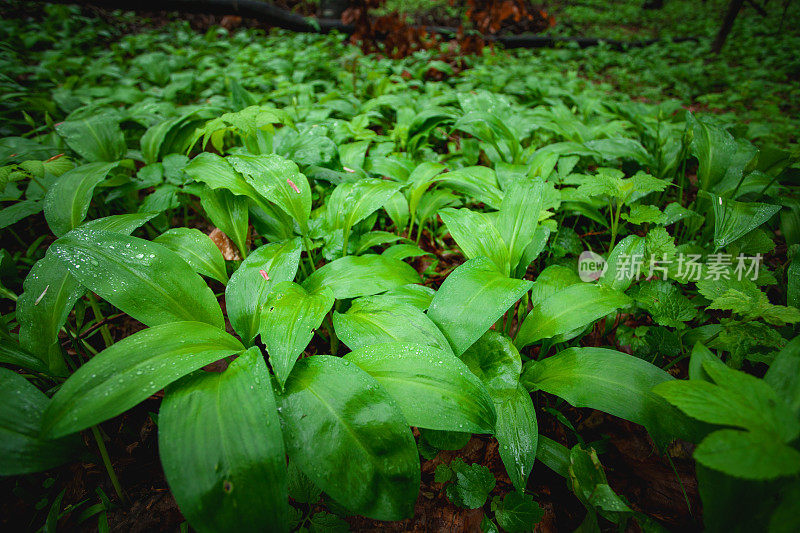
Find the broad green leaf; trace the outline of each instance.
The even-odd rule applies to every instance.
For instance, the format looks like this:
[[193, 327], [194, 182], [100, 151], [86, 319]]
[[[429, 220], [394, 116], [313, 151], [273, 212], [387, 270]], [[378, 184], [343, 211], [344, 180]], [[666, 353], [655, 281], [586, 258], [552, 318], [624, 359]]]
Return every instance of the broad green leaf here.
[[184, 172], [197, 182], [205, 183], [209, 188], [214, 189], [224, 188], [236, 195], [243, 195], [258, 201], [260, 197], [256, 191], [240, 174], [236, 172], [228, 161], [219, 155], [207, 152], [203, 152], [198, 155], [184, 168]]
[[739, 202], [714, 195], [710, 195], [715, 216], [714, 235], [714, 245], [717, 250], [738, 239], [766, 222], [780, 210], [782, 206], [755, 202]]
[[484, 505], [489, 495], [496, 485], [496, 481], [490, 470], [486, 467], [477, 463], [471, 464], [464, 463], [460, 458], [456, 458], [449, 464], [454, 474], [452, 483], [446, 485], [446, 494], [451, 503], [457, 506], [468, 509], [476, 509]]
[[435, 289], [419, 284], [408, 284], [390, 290], [382, 294], [371, 297], [373, 301], [382, 303], [388, 305], [391, 303], [407, 303], [423, 311], [427, 310], [435, 293]]
[[[528, 495], [523, 492], [509, 492], [504, 498], [501, 503], [492, 503], [498, 524], [503, 530], [509, 533], [524, 533], [533, 532], [535, 524], [541, 521], [544, 515], [544, 510], [534, 501], [532, 496]], [[495, 498], [499, 501], [499, 496]]]
[[409, 222], [410, 216], [408, 203], [404, 195], [400, 192], [397, 192], [389, 198], [382, 207], [383, 207], [395, 226], [395, 230], [399, 233], [405, 230]]
[[281, 386], [285, 383], [297, 359], [307, 347], [313, 336], [314, 330], [318, 328], [334, 303], [333, 291], [325, 287], [316, 292], [310, 293], [300, 286], [291, 281], [284, 281], [274, 285], [266, 300], [262, 313], [259, 334], [268, 351], [270, 363]]
[[631, 300], [624, 293], [594, 284], [585, 283], [573, 285], [546, 298], [535, 306], [525, 319], [515, 340], [515, 344], [519, 349], [540, 340], [568, 333], [583, 327], [629, 304]]
[[187, 320], [205, 322], [223, 329], [224, 323], [220, 307], [213, 293], [205, 283], [180, 256], [158, 244], [138, 238], [99, 230], [68, 235], [55, 242], [48, 251], [64, 262], [70, 272], [80, 283], [135, 319], [149, 326]]
[[635, 278], [639, 274], [634, 261], [637, 260], [642, 261], [644, 257], [645, 247], [645, 239], [637, 235], [629, 235], [616, 244], [607, 259], [607, 267], [598, 280], [598, 284], [620, 291], [624, 291], [628, 289]]
[[40, 359], [49, 368], [50, 372], [59, 375], [66, 375], [67, 371], [58, 340], [58, 334], [78, 299], [85, 293], [85, 289], [76, 278], [72, 276], [64, 263], [50, 251], [44, 257], [35, 263], [23, 282], [23, 292], [18, 299], [16, 316], [20, 326], [19, 333], [20, 344], [24, 349]]
[[249, 229], [249, 215], [247, 198], [235, 195], [226, 189], [206, 189], [200, 193], [201, 204], [211, 222], [230, 238], [240, 251], [242, 257], [247, 257], [247, 240]]
[[[384, 231], [369, 231], [361, 236], [358, 240], [356, 250], [354, 255], [360, 255], [371, 248], [395, 242], [404, 239], [399, 235]], [[406, 257], [394, 257], [397, 259], [403, 259]]]
[[241, 173], [249, 184], [262, 196], [282, 209], [298, 223], [303, 234], [308, 233], [308, 224], [311, 208], [311, 190], [307, 179], [299, 170], [295, 163], [276, 154], [256, 155], [241, 154], [228, 156], [227, 160], [237, 172]]
[[721, 128], [699, 121], [689, 114], [687, 118], [688, 125], [692, 128], [693, 134], [691, 145], [691, 153], [698, 159], [699, 167], [697, 174], [700, 189], [707, 191], [722, 180], [736, 153], [737, 145], [731, 134]]
[[635, 298], [637, 305], [648, 311], [657, 324], [664, 326], [682, 329], [686, 327], [685, 322], [691, 321], [697, 314], [694, 304], [687, 298], [679, 288], [670, 281], [656, 279], [640, 283], [638, 290], [635, 294]]
[[498, 188], [495, 172], [490, 168], [482, 166], [473, 166], [459, 169], [439, 175], [434, 181], [442, 183], [448, 187], [464, 194], [495, 209], [499, 209], [502, 202], [503, 195], [502, 191]]
[[384, 250], [381, 255], [390, 258], [398, 260], [403, 260], [412, 257], [418, 257], [432, 254], [421, 249], [418, 245], [404, 243], [393, 245]]
[[326, 203], [327, 217], [332, 229], [342, 228], [347, 231], [360, 221], [364, 219], [385, 205], [388, 201], [399, 189], [401, 184], [391, 181], [369, 178], [353, 182], [346, 182], [336, 185]]
[[412, 516], [420, 485], [419, 455], [413, 437], [400, 409], [385, 390], [368, 374], [355, 365], [336, 357], [314, 356], [299, 360], [286, 383], [285, 391], [278, 400], [288, 454], [301, 470], [319, 487], [335, 500], [352, 511], [377, 520], [398, 520]]
[[[85, 289], [69, 272], [64, 263], [51, 253], [47, 253], [44, 258], [38, 261], [31, 269], [23, 284], [23, 291], [17, 302], [16, 316], [20, 326], [19, 335], [20, 343], [23, 349], [39, 358], [48, 366], [51, 373], [63, 375], [67, 372], [58, 342], [58, 334], [78, 299], [84, 294]], [[111, 216], [90, 221], [73, 231], [73, 235], [94, 230], [105, 230], [123, 234], [129, 234], [153, 217], [153, 214], [126, 214]]]
[[449, 342], [455, 354], [460, 356], [477, 340], [518, 300], [530, 289], [532, 282], [510, 278], [501, 273], [488, 258], [481, 257], [470, 260], [456, 268], [446, 279], [432, 300], [428, 313], [429, 318], [440, 328]]
[[705, 361], [718, 361], [718, 357], [712, 353], [707, 347], [700, 342], [696, 342], [692, 350], [688, 367], [689, 380], [704, 380], [709, 382], [713, 381], [703, 369], [703, 365]]
[[54, 440], [45, 440], [40, 437], [41, 421], [42, 415], [49, 402], [48, 397], [20, 375], [5, 368], [0, 368], [0, 475], [7, 476], [43, 471], [59, 465], [69, 460], [79, 451], [80, 441], [77, 436]]
[[86, 217], [95, 187], [104, 180], [110, 171], [118, 165], [118, 163], [90, 163], [76, 168], [62, 175], [48, 191], [45, 200], [44, 207], [45, 217], [51, 229], [56, 236], [61, 236], [78, 226]]
[[44, 207], [44, 202], [40, 200], [22, 200], [0, 210], [0, 229], [10, 226], [30, 216], [41, 212]]
[[285, 242], [266, 244], [253, 251], [232, 275], [226, 287], [225, 296], [227, 315], [234, 329], [246, 343], [250, 343], [258, 333], [263, 314], [266, 307], [266, 300], [273, 287], [280, 282], [293, 280], [297, 272], [301, 251], [301, 242], [299, 237]]
[[579, 285], [583, 283], [575, 270], [561, 265], [556, 264], [548, 266], [540, 272], [532, 287], [531, 294], [531, 305], [535, 306], [555, 294], [565, 289], [574, 285]]
[[703, 364], [703, 369], [716, 384], [704, 381], [686, 380], [672, 381], [658, 386], [654, 391], [688, 415], [699, 420], [713, 424], [731, 426], [771, 434], [786, 442], [790, 442], [800, 434], [800, 424], [789, 407], [779, 398], [774, 390], [762, 380], [748, 374], [730, 368], [718, 361], [707, 360]]
[[174, 322], [143, 330], [127, 337], [96, 355], [69, 377], [54, 396], [44, 415], [42, 433], [46, 437], [55, 438], [82, 430], [124, 412], [179, 378], [220, 359], [237, 353], [245, 349], [238, 340], [223, 330], [201, 322]]
[[777, 355], [764, 376], [764, 381], [774, 389], [779, 397], [791, 408], [796, 416], [800, 417], [800, 335], [788, 343]]
[[228, 281], [227, 273], [223, 256], [216, 244], [205, 234], [197, 229], [189, 228], [172, 228], [152, 241], [173, 251], [180, 256], [198, 273], [212, 278], [224, 284]]
[[495, 402], [503, 401], [516, 395], [522, 366], [520, 355], [509, 338], [494, 330], [489, 330], [468, 349], [461, 355], [461, 359], [467, 366], [485, 385]]
[[753, 479], [768, 479], [792, 476], [800, 472], [800, 452], [774, 438], [773, 434], [757, 431], [742, 431], [731, 429], [725, 429], [712, 432], [695, 449], [693, 456], [697, 462], [713, 469], [738, 478]]
[[497, 412], [497, 418], [495, 435], [500, 446], [499, 451], [502, 460], [508, 474], [515, 488], [520, 491], [524, 491], [528, 477], [535, 462], [538, 438], [538, 425], [534, 406], [529, 393], [522, 385], [518, 385], [514, 394], [495, 401], [495, 405]]
[[284, 444], [268, 370], [259, 349], [254, 347], [240, 356], [222, 373], [200, 371], [168, 386], [160, 409], [158, 433], [159, 453], [169, 487], [183, 514], [197, 531], [221, 532], [226, 531], [237, 532], [255, 530], [286, 531], [288, 514], [287, 481]]
[[22, 348], [19, 344], [10, 338], [0, 337], [0, 363], [11, 364], [25, 369], [47, 374], [51, 373], [49, 367], [41, 360]]
[[657, 442], [664, 443], [675, 437], [691, 439], [693, 427], [660, 396], [650, 389], [663, 382], [675, 383], [674, 378], [660, 368], [634, 356], [613, 350], [601, 348], [570, 348], [543, 360], [526, 364], [522, 376], [522, 383], [529, 390], [542, 390], [562, 398], [575, 407], [590, 407], [633, 422], [645, 426]]
[[508, 247], [495, 226], [483, 213], [466, 209], [455, 209], [450, 208], [441, 210], [439, 214], [453, 238], [461, 249], [464, 255], [469, 259], [484, 257], [490, 259], [498, 270], [506, 275], [510, 273]]
[[311, 274], [301, 285], [311, 293], [325, 287], [330, 287], [337, 299], [350, 298], [372, 295], [399, 287], [404, 285], [417, 283], [419, 279], [417, 272], [407, 263], [379, 255], [371, 254], [360, 256], [348, 256], [340, 258], [328, 263]]
[[360, 298], [354, 301], [346, 313], [333, 313], [333, 323], [337, 336], [352, 350], [375, 344], [391, 342], [402, 342], [419, 344], [436, 347], [452, 355], [450, 346], [442, 333], [423, 311], [413, 305], [378, 296]]
[[429, 187], [434, 181], [434, 177], [442, 172], [445, 168], [443, 164], [431, 162], [424, 162], [415, 168], [406, 180], [409, 185], [408, 192], [408, 206], [411, 213], [417, 214], [417, 209], [421, 199], [425, 194]]
[[124, 136], [117, 119], [109, 114], [100, 114], [81, 119], [65, 121], [56, 126], [56, 131], [72, 149], [82, 157], [90, 162], [110, 162], [117, 161], [123, 158], [127, 150]]
[[536, 458], [553, 471], [565, 478], [568, 478], [569, 474], [570, 450], [559, 443], [543, 435], [539, 435]]
[[360, 348], [346, 355], [345, 359], [355, 364], [372, 376], [395, 401], [402, 411], [406, 421], [411, 426], [437, 430], [477, 433], [491, 433], [495, 426], [495, 414], [492, 399], [479, 379], [470, 372], [460, 360], [447, 351], [425, 345], [402, 343], [385, 343]]
[[530, 180], [513, 182], [506, 191], [500, 208], [497, 226], [503, 242], [507, 245], [509, 256], [511, 271], [514, 272], [523, 256], [526, 249], [533, 240], [536, 233], [539, 217], [542, 207], [544, 183]]
[[594, 449], [590, 448], [586, 451], [579, 443], [570, 450], [569, 480], [572, 490], [578, 498], [589, 510], [587, 517], [592, 516], [595, 522], [594, 529], [598, 529], [594, 512], [599, 511], [605, 517], [617, 524], [623, 516], [632, 511], [628, 506], [609, 486], [605, 473]]
[[550, 228], [539, 226], [536, 229], [533, 239], [524, 250], [513, 277], [519, 278], [523, 278], [527, 272], [528, 268], [531, 264], [541, 253], [545, 248], [551, 232]]

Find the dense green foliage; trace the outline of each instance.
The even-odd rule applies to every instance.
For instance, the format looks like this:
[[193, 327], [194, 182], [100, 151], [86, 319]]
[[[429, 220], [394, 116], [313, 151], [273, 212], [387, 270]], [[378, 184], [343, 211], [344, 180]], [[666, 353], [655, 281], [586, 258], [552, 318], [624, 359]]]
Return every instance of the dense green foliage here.
[[[489, 52], [456, 74], [431, 51], [400, 61], [362, 56], [338, 37], [214, 29], [199, 35], [183, 24], [123, 36], [67, 7], [48, 6], [41, 20], [4, 20], [0, 147], [3, 316], [0, 343], [0, 368], [0, 475], [17, 475], [49, 469], [80, 454], [79, 431], [90, 430], [103, 450], [99, 426], [164, 389], [158, 424], [160, 457], [171, 491], [192, 528], [211, 531], [341, 527], [335, 514], [311, 513], [321, 497], [334, 513], [394, 521], [412, 516], [420, 485], [420, 457], [462, 448], [473, 433], [493, 435], [514, 491], [488, 500], [497, 482], [487, 466], [454, 459], [435, 473], [454, 506], [485, 509], [484, 530], [529, 531], [543, 513], [526, 487], [536, 459], [561, 476], [584, 507], [586, 531], [636, 520], [646, 530], [661, 527], [611, 489], [596, 449], [581, 442], [570, 449], [540, 434], [537, 421], [565, 404], [595, 409], [645, 427], [661, 454], [676, 437], [699, 444], [694, 452], [708, 530], [787, 531], [797, 528], [800, 463], [800, 353], [795, 324], [800, 321], [800, 210], [794, 116], [798, 87], [769, 81], [797, 71], [796, 57], [777, 67], [755, 66], [756, 51], [709, 81], [703, 57], [707, 43], [657, 46], [623, 53], [607, 49]], [[740, 110], [749, 90], [760, 98], [744, 116], [691, 113], [671, 96]], [[105, 319], [114, 312], [145, 326], [117, 339]], [[606, 77], [655, 101], [649, 104], [591, 81]], [[218, 227], [231, 241], [219, 247], [201, 231]], [[728, 513], [747, 499], [752, 514]], [[442, 81], [429, 80], [430, 68], [449, 75]], [[587, 253], [605, 267], [585, 269]], [[104, 520], [107, 498], [95, 511]]]

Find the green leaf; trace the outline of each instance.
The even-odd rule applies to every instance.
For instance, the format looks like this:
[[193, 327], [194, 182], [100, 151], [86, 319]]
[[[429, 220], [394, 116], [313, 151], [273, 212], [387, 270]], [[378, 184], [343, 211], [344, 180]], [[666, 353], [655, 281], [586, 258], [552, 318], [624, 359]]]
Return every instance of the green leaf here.
[[74, 457], [82, 442], [76, 437], [54, 440], [45, 440], [40, 437], [41, 421], [42, 415], [50, 400], [25, 378], [13, 371], [0, 367], [0, 475], [5, 476], [25, 474], [42, 471], [58, 466]]
[[180, 256], [198, 273], [212, 278], [225, 284], [228, 280], [225, 261], [218, 247], [207, 235], [197, 229], [183, 228], [174, 228], [167, 231], [152, 241], [171, 250]]
[[40, 359], [56, 375], [66, 375], [67, 371], [58, 340], [58, 335], [78, 299], [84, 294], [86, 289], [72, 276], [63, 262], [50, 251], [31, 268], [23, 284], [23, 291], [17, 302], [17, 319], [20, 325], [19, 334], [20, 343], [23, 348]]
[[483, 166], [473, 166], [457, 169], [440, 175], [434, 179], [452, 189], [463, 193], [479, 202], [483, 202], [488, 206], [495, 209], [499, 209], [502, 202], [503, 193], [498, 187], [495, 172], [490, 168]]
[[288, 464], [287, 479], [288, 496], [297, 502], [314, 504], [318, 501], [321, 495], [322, 491], [317, 487], [313, 483], [291, 460]]
[[184, 172], [197, 182], [205, 183], [210, 189], [226, 189], [235, 195], [243, 195], [257, 201], [262, 198], [256, 191], [231, 165], [225, 158], [213, 153], [203, 152], [198, 155], [184, 168]]
[[310, 292], [316, 291], [323, 287], [330, 287], [337, 299], [350, 298], [372, 295], [419, 281], [419, 275], [411, 266], [403, 262], [379, 255], [371, 254], [360, 256], [348, 256], [337, 259], [325, 265], [317, 270], [302, 283], [303, 287]]
[[693, 134], [691, 145], [691, 153], [698, 159], [699, 167], [697, 174], [700, 189], [707, 191], [723, 179], [735, 156], [737, 149], [736, 143], [732, 135], [723, 129], [695, 119], [690, 113], [687, 117], [687, 123], [692, 128]]
[[44, 207], [44, 202], [37, 200], [22, 200], [0, 210], [0, 229], [10, 226], [30, 216], [41, 212]]
[[484, 213], [465, 209], [456, 209], [449, 208], [440, 210], [439, 214], [451, 235], [468, 259], [473, 259], [479, 257], [485, 257], [491, 260], [499, 272], [509, 275], [509, 254], [507, 246], [497, 229]]
[[354, 363], [373, 377], [396, 402], [409, 425], [428, 429], [478, 433], [491, 433], [495, 424], [495, 414], [492, 400], [480, 380], [470, 372], [460, 360], [449, 353], [433, 347], [406, 343], [387, 343], [364, 347], [349, 353], [345, 359]]
[[708, 423], [737, 427], [753, 431], [773, 434], [785, 442], [789, 442], [800, 434], [800, 425], [787, 405], [780, 401], [772, 388], [762, 380], [748, 374], [731, 369], [719, 361], [706, 360], [702, 366], [706, 373], [714, 380], [715, 384], [704, 381], [673, 381], [659, 385], [653, 392], [662, 396], [689, 416]]
[[69, 377], [54, 396], [44, 415], [42, 435], [53, 438], [76, 432], [113, 417], [131, 408], [182, 376], [220, 359], [238, 353], [244, 349], [238, 340], [223, 330], [201, 322], [174, 322], [143, 330], [127, 337], [96, 355]]
[[520, 355], [509, 338], [494, 330], [489, 330], [468, 349], [461, 355], [461, 359], [467, 366], [485, 385], [495, 402], [506, 400], [516, 395], [522, 366]]
[[[58, 334], [78, 299], [84, 294], [85, 289], [69, 272], [63, 262], [51, 253], [47, 253], [44, 258], [38, 261], [31, 269], [23, 284], [23, 291], [17, 302], [16, 317], [20, 326], [19, 337], [22, 348], [39, 358], [47, 365], [51, 373], [66, 375], [66, 368], [58, 341]], [[73, 233], [77, 234], [98, 229], [125, 234], [130, 233], [154, 216], [150, 214], [126, 214], [107, 217], [87, 222]]]
[[650, 223], [655, 223], [660, 224], [667, 220], [665, 216], [658, 207], [651, 205], [634, 204], [630, 208], [630, 212], [621, 214], [621, 218], [632, 224], [639, 225]]
[[85, 159], [91, 162], [111, 162], [120, 160], [124, 157], [127, 149], [123, 133], [116, 119], [109, 114], [101, 114], [82, 119], [64, 121], [56, 127], [56, 131], [73, 150]]
[[48, 191], [45, 198], [44, 207], [45, 217], [51, 230], [57, 236], [61, 236], [78, 226], [86, 216], [91, 202], [94, 189], [99, 183], [103, 181], [111, 170], [117, 167], [118, 163], [89, 163], [69, 171], [62, 175]]
[[223, 189], [212, 190], [206, 189], [200, 193], [201, 204], [211, 222], [230, 238], [240, 251], [242, 257], [247, 257], [247, 240], [249, 229], [249, 215], [247, 198], [240, 196], [236, 196], [227, 190]]
[[234, 329], [246, 343], [250, 343], [258, 333], [266, 305], [266, 300], [273, 287], [280, 282], [293, 280], [297, 272], [301, 251], [301, 242], [299, 237], [288, 241], [263, 245], [251, 253], [231, 276], [225, 292], [225, 298], [228, 318]]
[[350, 530], [349, 524], [341, 518], [333, 514], [322, 511], [315, 513], [309, 518], [309, 529], [310, 533], [342, 533], [349, 532]]
[[629, 304], [631, 300], [624, 293], [598, 285], [585, 283], [570, 286], [546, 298], [534, 307], [523, 322], [515, 340], [515, 344], [519, 349], [540, 340], [568, 333], [583, 327]]
[[532, 282], [510, 278], [502, 274], [488, 258], [478, 257], [462, 264], [447, 277], [432, 300], [428, 313], [429, 318], [441, 329], [456, 355], [461, 355], [477, 340], [531, 287]]
[[523, 533], [532, 532], [535, 524], [539, 523], [544, 515], [544, 511], [532, 497], [522, 492], [509, 492], [504, 498], [501, 503], [493, 504], [496, 519], [499, 526], [509, 533]]
[[533, 240], [536, 232], [544, 195], [544, 183], [525, 179], [524, 181], [514, 181], [505, 192], [501, 205], [497, 222], [497, 227], [502, 238], [501, 243], [505, 243], [508, 249], [511, 271], [514, 272], [523, 256], [526, 249]]
[[279, 410], [284, 426], [284, 436], [289, 456], [313, 482], [335, 500], [352, 511], [377, 520], [398, 520], [412, 516], [420, 485], [419, 457], [412, 434], [395, 402], [374, 379], [356, 365], [332, 356], [314, 356], [299, 360], [286, 383], [285, 391], [279, 398]]
[[764, 381], [774, 389], [779, 397], [790, 407], [796, 416], [800, 417], [800, 335], [788, 343], [777, 355], [764, 376]]
[[478, 464], [466, 464], [460, 458], [456, 458], [449, 464], [455, 475], [453, 483], [446, 485], [446, 494], [451, 503], [457, 506], [468, 509], [475, 509], [484, 505], [490, 493], [496, 485], [496, 481], [490, 470], [485, 466]]
[[259, 331], [262, 341], [266, 346], [272, 368], [281, 386], [285, 383], [297, 359], [303, 352], [311, 340], [315, 329], [319, 327], [328, 312], [334, 304], [334, 297], [331, 289], [323, 288], [315, 293], [309, 293], [302, 287], [290, 281], [284, 281], [274, 285], [267, 297], [263, 309]]
[[553, 471], [566, 479], [569, 475], [570, 450], [559, 443], [550, 439], [543, 435], [539, 435], [536, 458]]
[[422, 310], [410, 304], [379, 296], [358, 298], [346, 313], [334, 312], [333, 323], [338, 337], [352, 350], [375, 344], [391, 342], [405, 342], [433, 346], [452, 355], [450, 346], [442, 333]]
[[282, 209], [298, 223], [303, 234], [308, 233], [308, 224], [311, 208], [311, 190], [307, 179], [299, 170], [295, 163], [276, 154], [256, 155], [241, 154], [228, 156], [227, 159], [236, 171], [242, 174], [247, 182], [262, 196]]
[[710, 195], [713, 207], [715, 220], [714, 231], [714, 245], [716, 251], [738, 239], [766, 222], [780, 210], [782, 206], [755, 202], [739, 202], [711, 194]]
[[632, 258], [638, 257], [643, 260], [645, 249], [645, 239], [637, 235], [629, 235], [620, 241], [614, 248], [609, 255], [607, 261], [607, 268], [598, 280], [598, 284], [620, 291], [624, 291], [629, 288], [633, 280], [639, 274], [633, 267]]
[[97, 230], [68, 235], [55, 242], [48, 251], [65, 263], [70, 272], [80, 283], [135, 319], [149, 326], [188, 320], [205, 322], [223, 329], [224, 323], [220, 307], [213, 293], [205, 283], [180, 256], [160, 245], [138, 238]]
[[288, 509], [286, 466], [283, 439], [267, 367], [258, 348], [252, 348], [239, 357], [222, 373], [200, 371], [168, 387], [159, 412], [158, 440], [160, 457], [170, 489], [183, 514], [197, 531], [209, 532], [256, 530], [287, 531]]
[[535, 460], [538, 440], [538, 427], [535, 409], [528, 391], [519, 384], [514, 394], [496, 402], [497, 418], [495, 435], [500, 446], [500, 455], [507, 472], [515, 488], [520, 491], [524, 490]]
[[422, 250], [419, 246], [405, 243], [402, 243], [393, 245], [384, 250], [381, 255], [392, 259], [403, 260], [412, 257], [418, 257], [427, 255], [432, 256], [429, 252]]
[[692, 350], [689, 363], [688, 372], [690, 380], [705, 380], [709, 382], [713, 381], [703, 369], [703, 365], [705, 361], [711, 361], [715, 362], [719, 360], [707, 347], [700, 342], [696, 342]]
[[637, 304], [648, 311], [656, 323], [665, 326], [681, 329], [686, 327], [685, 322], [691, 321], [696, 315], [696, 309], [690, 300], [671, 282], [664, 280], [654, 280], [641, 283], [635, 297]]
[[620, 521], [619, 513], [630, 513], [631, 509], [617, 496], [609, 486], [605, 473], [594, 449], [585, 450], [579, 444], [571, 448], [570, 455], [569, 480], [573, 491], [583, 504], [592, 510], [597, 509], [607, 518], [615, 523]]
[[22, 348], [19, 344], [10, 338], [0, 337], [0, 363], [11, 364], [19, 367], [37, 372], [48, 374], [50, 373], [50, 369], [44, 362]]
[[800, 472], [800, 452], [774, 438], [773, 434], [757, 431], [742, 431], [731, 429], [723, 429], [709, 434], [696, 448], [693, 456], [698, 463], [735, 477], [749, 479], [769, 479], [792, 476]]
[[633, 422], [645, 426], [657, 442], [667, 442], [674, 436], [691, 440], [693, 427], [660, 396], [651, 390], [654, 386], [666, 382], [670, 385], [678, 382], [674, 378], [660, 368], [634, 356], [613, 350], [601, 348], [568, 348], [551, 357], [525, 365], [521, 382], [531, 391], [539, 389], [564, 399], [575, 407], [590, 407]]
[[328, 221], [332, 229], [343, 229], [348, 232], [354, 225], [367, 217], [387, 203], [394, 194], [399, 191], [401, 184], [386, 180], [369, 178], [353, 182], [345, 182], [338, 185], [334, 188], [326, 204]]

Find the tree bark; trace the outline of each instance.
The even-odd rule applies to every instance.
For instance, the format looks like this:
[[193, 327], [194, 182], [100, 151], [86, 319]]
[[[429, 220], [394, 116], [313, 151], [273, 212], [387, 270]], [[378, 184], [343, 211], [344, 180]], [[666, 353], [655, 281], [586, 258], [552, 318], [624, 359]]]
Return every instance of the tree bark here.
[[732, 28], [735, 20], [745, 0], [731, 0], [728, 7], [723, 23], [712, 45], [712, 53], [717, 54], [721, 51], [726, 39]]

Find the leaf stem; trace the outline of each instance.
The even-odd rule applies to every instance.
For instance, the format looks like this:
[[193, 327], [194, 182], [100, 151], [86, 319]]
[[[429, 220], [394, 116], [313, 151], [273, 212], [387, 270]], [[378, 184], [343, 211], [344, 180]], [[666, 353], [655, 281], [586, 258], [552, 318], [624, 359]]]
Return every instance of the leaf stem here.
[[92, 426], [91, 429], [110, 480], [118, 496], [123, 504], [128, 503], [112, 465], [104, 442], [97, 426]]
[[[100, 310], [98, 302], [91, 290], [88, 294], [89, 303], [95, 318], [98, 323], [104, 322], [105, 318]], [[114, 344], [114, 342], [107, 324], [103, 323], [100, 329], [102, 337], [107, 349]]]

